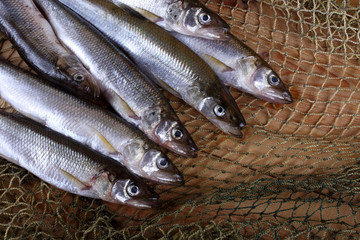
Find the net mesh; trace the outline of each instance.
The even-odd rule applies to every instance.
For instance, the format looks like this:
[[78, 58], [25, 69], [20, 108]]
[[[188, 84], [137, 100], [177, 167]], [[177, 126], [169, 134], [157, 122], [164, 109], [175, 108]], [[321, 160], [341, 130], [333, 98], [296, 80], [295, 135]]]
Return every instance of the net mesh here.
[[[268, 0], [264, 1], [208, 0], [205, 5], [220, 14], [232, 27], [232, 32], [269, 62], [290, 89], [295, 101], [289, 105], [270, 104], [233, 89], [231, 91], [248, 123], [242, 139], [237, 139], [220, 132], [201, 115], [178, 99], [166, 94], [200, 149], [197, 159], [187, 159], [171, 153], [167, 154], [185, 175], [186, 185], [178, 187], [156, 186], [156, 190], [160, 193], [163, 205], [160, 209], [142, 210], [77, 196], [59, 190], [41, 181], [26, 171], [4, 160], [0, 159], [0, 234], [7, 239], [51, 239], [56, 238], [77, 239], [100, 238], [113, 239], [125, 238], [228, 239], [275, 239], [279, 238], [298, 239], [359, 239], [360, 193], [359, 140], [360, 120], [358, 114], [360, 106], [359, 78], [360, 74], [360, 1], [316, 0]], [[7, 40], [1, 37], [1, 53], [15, 64], [26, 67]]]

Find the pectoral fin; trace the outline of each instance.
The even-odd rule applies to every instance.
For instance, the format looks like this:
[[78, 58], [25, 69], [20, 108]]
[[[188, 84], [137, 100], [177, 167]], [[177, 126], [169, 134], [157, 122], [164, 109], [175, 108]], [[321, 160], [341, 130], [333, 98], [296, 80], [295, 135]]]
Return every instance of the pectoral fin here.
[[201, 56], [211, 67], [217, 71], [225, 72], [228, 71], [234, 71], [234, 69], [230, 67], [221, 61], [214, 57], [206, 54], [201, 55]]
[[130, 107], [116, 92], [112, 90], [112, 97], [116, 102], [116, 108], [114, 105], [115, 110], [123, 112], [129, 117], [133, 119], [139, 120], [142, 119], [138, 116], [136, 114]]
[[179, 98], [181, 98], [181, 96], [177, 91], [172, 88], [166, 83], [161, 79], [158, 77], [154, 75], [153, 76], [153, 80], [160, 86], [164, 89], [169, 92], [173, 95]]
[[259, 59], [253, 56], [248, 56], [250, 57], [243, 58], [238, 61], [241, 62], [243, 64], [253, 64], [257, 65], [256, 64], [258, 60]]
[[82, 190], [87, 190], [91, 188], [91, 187], [87, 185], [75, 177], [71, 174], [59, 168], [59, 170], [64, 176], [66, 178], [73, 183], [74, 183], [74, 185], [78, 188]]
[[68, 55], [63, 55], [59, 57], [57, 62], [56, 65], [58, 69], [65, 71], [70, 68], [75, 64], [76, 64], [76, 61], [72, 56]]
[[66, 69], [68, 66], [66, 59], [67, 58], [65, 58], [61, 56], [60, 56], [57, 61], [56, 64], [57, 68], [60, 69]]
[[45, 119], [40, 117], [41, 116], [36, 116], [35, 114], [24, 112], [19, 112], [26, 117], [27, 117], [39, 123], [48, 127], [47, 121], [45, 117]]
[[135, 10], [141, 14], [143, 16], [149, 20], [155, 23], [161, 21], [165, 20], [161, 17], [146, 10], [141, 8], [135, 7], [133, 7], [134, 9]]
[[93, 131], [98, 138], [102, 144], [105, 149], [106, 147], [106, 149], [109, 154], [115, 154], [119, 152], [111, 145], [111, 144], [97, 129], [93, 128], [92, 129]]

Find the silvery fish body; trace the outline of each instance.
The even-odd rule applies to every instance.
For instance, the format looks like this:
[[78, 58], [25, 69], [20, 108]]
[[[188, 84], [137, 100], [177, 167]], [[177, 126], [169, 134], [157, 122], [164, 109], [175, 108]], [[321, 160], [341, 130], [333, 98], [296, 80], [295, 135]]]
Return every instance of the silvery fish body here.
[[38, 73], [44, 76], [49, 80], [67, 89], [84, 96], [99, 97], [100, 91], [95, 79], [87, 70], [76, 56], [61, 45], [50, 25], [43, 16], [34, 4], [32, 0], [2, 0], [0, 3], [0, 29], [9, 39], [17, 49], [22, 58]]
[[33, 1], [42, 11], [59, 37], [60, 41], [75, 53], [89, 70], [99, 81], [98, 83], [103, 95], [116, 111], [126, 120], [141, 130], [151, 139], [160, 145], [179, 154], [190, 157], [194, 157], [197, 149], [191, 137], [178, 118], [168, 101], [162, 94], [157, 87], [140, 72], [134, 64], [130, 62], [126, 56], [115, 47], [96, 29], [79, 17], [54, 1], [38, 0]]
[[29, 119], [16, 115], [0, 111], [0, 156], [19, 166], [23, 167], [41, 179], [63, 190], [86, 197], [97, 198], [110, 202], [130, 205], [145, 208], [151, 207], [157, 204], [158, 195], [137, 177], [133, 176], [122, 166], [113, 160], [95, 152], [76, 142], [48, 129], [41, 125]]
[[210, 39], [226, 39], [227, 37], [226, 33], [230, 28], [228, 24], [198, 0], [148, 0], [144, 1], [140, 0], [109, 0], [118, 5], [125, 4], [133, 8], [150, 20], [169, 31], [174, 31], [182, 34], [200, 37]]
[[192, 106], [208, 118], [214, 124], [225, 132], [232, 134], [238, 137], [242, 137], [241, 128], [246, 124], [240, 112], [236, 103], [225, 86], [219, 79], [214, 72], [203, 60], [187, 47], [160, 27], [144, 18], [140, 18], [134, 15], [141, 15], [129, 9], [125, 9], [118, 7], [112, 3], [96, 0], [80, 0], [75, 2], [71, 0], [59, 0], [95, 26], [121, 47], [122, 47], [134, 62], [149, 76], [160, 85]]
[[289, 91], [280, 78], [262, 58], [233, 35], [228, 33], [229, 39], [225, 41], [215, 40], [210, 40], [197, 37], [186, 36], [178, 33], [170, 33], [175, 37], [199, 55], [202, 59], [208, 63], [224, 83], [235, 88], [253, 95], [264, 100], [275, 103], [292, 103], [292, 97]]
[[139, 131], [118, 117], [114, 114], [65, 92], [51, 87], [40, 77], [25, 71], [6, 62], [1, 60], [0, 63], [0, 96], [22, 114], [45, 125], [50, 128], [90, 147], [93, 149], [118, 161], [125, 166], [132, 172], [144, 178], [157, 182], [168, 184], [178, 184], [183, 182], [182, 175], [178, 170], [157, 145], [148, 139]]

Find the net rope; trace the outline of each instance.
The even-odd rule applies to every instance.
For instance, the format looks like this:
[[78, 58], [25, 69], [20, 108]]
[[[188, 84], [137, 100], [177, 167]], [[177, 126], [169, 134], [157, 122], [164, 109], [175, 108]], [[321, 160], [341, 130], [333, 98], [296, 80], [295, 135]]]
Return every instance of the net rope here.
[[[360, 1], [316, 0], [267, 0], [261, 1], [209, 0], [205, 2], [208, 7], [218, 13], [231, 25], [232, 33], [267, 60], [289, 88], [294, 98], [294, 103], [286, 105], [268, 103], [233, 89], [230, 90], [247, 121], [243, 139], [238, 139], [222, 133], [201, 115], [178, 99], [167, 93], [172, 105], [200, 148], [198, 157], [194, 159], [180, 157], [171, 153], [167, 154], [185, 175], [186, 186], [155, 186], [156, 191], [160, 193], [163, 205], [160, 209], [142, 210], [120, 205], [111, 204], [66, 193], [41, 181], [25, 170], [0, 158], [0, 235], [7, 239], [123, 239], [155, 238], [162, 239], [276, 239], [280, 238], [293, 239], [358, 239], [360, 230], [360, 162], [360, 120], [359, 116], [360, 100], [359, 84], [360, 70]], [[0, 37], [1, 55], [22, 67], [27, 68], [5, 37]], [[0, 107], [9, 107], [2, 101]]]

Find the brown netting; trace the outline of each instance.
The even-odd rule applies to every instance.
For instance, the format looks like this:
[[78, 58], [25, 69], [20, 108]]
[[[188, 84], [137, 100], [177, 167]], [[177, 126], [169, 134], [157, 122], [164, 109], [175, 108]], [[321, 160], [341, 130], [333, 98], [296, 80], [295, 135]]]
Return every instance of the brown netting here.
[[[26, 171], [4, 160], [0, 160], [0, 234], [7, 239], [35, 239], [76, 238], [119, 239], [123, 238], [232, 239], [254, 238], [259, 239], [287, 238], [292, 239], [358, 239], [360, 230], [360, 168], [359, 164], [360, 156], [360, 119], [358, 114], [360, 106], [359, 78], [360, 74], [360, 1], [312, 0], [269, 0], [263, 1], [209, 0], [205, 4], [221, 15], [232, 27], [232, 32], [268, 61], [289, 87], [295, 101], [289, 105], [276, 105], [259, 100], [235, 90], [231, 90], [248, 123], [242, 139], [237, 139], [222, 133], [195, 111], [176, 98], [169, 95], [171, 102], [200, 148], [199, 156], [195, 159], [185, 159], [169, 152], [169, 156], [185, 175], [186, 185], [181, 187], [156, 186], [164, 203], [161, 209], [143, 210], [106, 203], [66, 193], [41, 181]], [[0, 42], [3, 55], [12, 60], [14, 64], [25, 66], [9, 43], [2, 38]]]

